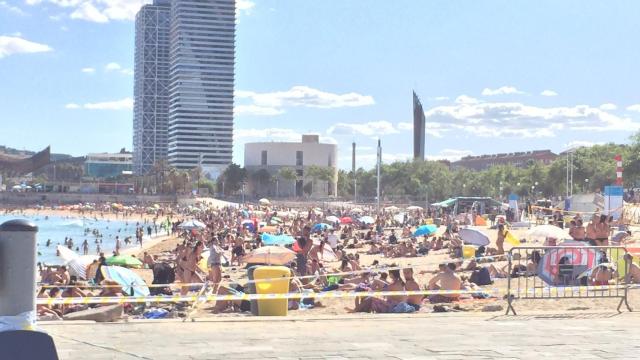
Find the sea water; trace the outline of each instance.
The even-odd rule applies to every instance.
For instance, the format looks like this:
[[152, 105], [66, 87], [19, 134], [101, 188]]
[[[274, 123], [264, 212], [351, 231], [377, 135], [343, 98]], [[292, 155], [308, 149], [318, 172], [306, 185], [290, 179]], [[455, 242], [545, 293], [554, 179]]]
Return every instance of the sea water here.
[[[62, 217], [51, 216], [47, 218], [43, 215], [34, 216], [12, 215], [0, 215], [0, 224], [6, 221], [14, 219], [27, 219], [34, 222], [38, 226], [37, 241], [38, 261], [48, 264], [62, 264], [62, 260], [56, 256], [56, 245], [64, 245], [65, 237], [73, 239], [73, 250], [79, 249], [78, 254], [83, 255], [82, 244], [86, 238], [89, 245], [89, 255], [97, 255], [97, 248], [96, 239], [101, 240], [100, 249], [108, 257], [115, 248], [116, 236], [121, 239], [121, 249], [140, 247], [135, 238], [136, 226], [142, 226], [147, 240], [147, 226], [154, 228], [153, 224], [135, 221], [98, 220], [94, 218]], [[132, 244], [124, 245], [124, 239], [130, 236]], [[97, 230], [103, 237], [99, 238], [93, 234], [93, 230]], [[51, 245], [46, 247], [47, 239], [51, 239]], [[155, 229], [152, 229], [152, 234], [155, 235]], [[160, 225], [157, 232], [161, 233]], [[89, 232], [84, 231], [89, 228]]]

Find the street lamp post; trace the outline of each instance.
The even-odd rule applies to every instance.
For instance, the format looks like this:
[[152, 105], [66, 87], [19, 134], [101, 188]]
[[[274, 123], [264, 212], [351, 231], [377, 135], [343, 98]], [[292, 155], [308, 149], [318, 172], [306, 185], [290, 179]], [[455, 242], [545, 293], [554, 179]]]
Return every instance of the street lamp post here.
[[245, 202], [245, 184], [246, 183], [242, 182], [242, 202], [243, 206]]
[[587, 177], [584, 181], [585, 183], [583, 188], [583, 192], [585, 192], [585, 194], [588, 190], [589, 184], [589, 180]]

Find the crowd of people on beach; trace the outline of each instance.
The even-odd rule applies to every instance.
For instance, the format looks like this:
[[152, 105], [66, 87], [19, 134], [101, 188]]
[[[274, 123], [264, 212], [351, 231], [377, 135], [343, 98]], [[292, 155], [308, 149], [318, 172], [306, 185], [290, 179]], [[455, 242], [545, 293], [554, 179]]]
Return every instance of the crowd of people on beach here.
[[[418, 311], [426, 304], [450, 304], [464, 300], [485, 299], [494, 296], [484, 287], [509, 276], [536, 276], [543, 253], [535, 252], [524, 259], [524, 264], [509, 270], [506, 265], [505, 242], [510, 227], [504, 216], [492, 220], [492, 227], [497, 230], [497, 236], [491, 245], [477, 247], [472, 258], [463, 259], [464, 242], [458, 233], [459, 229], [473, 224], [475, 216], [453, 216], [445, 211], [421, 210], [405, 211], [400, 218], [397, 211], [377, 211], [373, 208], [359, 209], [349, 207], [326, 209], [253, 205], [245, 207], [233, 206], [192, 211], [166, 210], [175, 216], [173, 222], [168, 221], [168, 232], [182, 239], [172, 252], [160, 255], [145, 252], [141, 259], [145, 267], [154, 270], [152, 294], [192, 294], [206, 284], [208, 293], [222, 295], [248, 293], [252, 281], [229, 271], [262, 263], [246, 263], [252, 252], [264, 247], [263, 234], [286, 235], [293, 240], [283, 246], [295, 253], [295, 257], [282, 264], [290, 269], [289, 292], [316, 293], [335, 291], [358, 292], [392, 292], [411, 291], [410, 295], [360, 296], [346, 312], [405, 313]], [[614, 223], [609, 216], [595, 214], [585, 228], [581, 214], [576, 214], [569, 222], [568, 235], [575, 240], [601, 246], [609, 244]], [[41, 275], [42, 283], [53, 286], [41, 290], [41, 296], [55, 297], [94, 296], [106, 293], [85, 290], [76, 286], [78, 279], [72, 278], [63, 266], [55, 270], [45, 269]], [[422, 269], [409, 265], [396, 265], [396, 261], [426, 256], [431, 254], [442, 255], [450, 260], [442, 260], [437, 269]], [[212, 312], [249, 311], [248, 301], [219, 301], [212, 307]], [[289, 299], [289, 309], [306, 308], [325, 305], [309, 296]], [[103, 253], [100, 259], [88, 268], [87, 277], [94, 285], [105, 285], [107, 280], [99, 278], [99, 266], [105, 265]], [[615, 277], [615, 270], [602, 268], [591, 275], [591, 284], [598, 285], [607, 283]], [[439, 232], [421, 236], [413, 235], [419, 225], [435, 222], [436, 216], [441, 226]], [[640, 282], [640, 268], [633, 262], [629, 271], [633, 282]], [[53, 311], [61, 314], [78, 308], [56, 309], [40, 306], [43, 314]], [[180, 225], [189, 220], [196, 220], [204, 225], [199, 228], [185, 228]], [[111, 285], [108, 296], [125, 295], [116, 283]], [[564, 220], [554, 213], [549, 223], [564, 228]], [[363, 264], [360, 257], [365, 254], [375, 256], [372, 264]], [[140, 242], [145, 230], [144, 226], [136, 226], [136, 236]], [[151, 234], [156, 224], [153, 220], [146, 228], [147, 234]], [[87, 251], [86, 241], [82, 243], [83, 254]], [[420, 282], [415, 278], [416, 273], [425, 279]], [[360, 221], [370, 213], [370, 221]], [[118, 255], [118, 244], [113, 255]]]

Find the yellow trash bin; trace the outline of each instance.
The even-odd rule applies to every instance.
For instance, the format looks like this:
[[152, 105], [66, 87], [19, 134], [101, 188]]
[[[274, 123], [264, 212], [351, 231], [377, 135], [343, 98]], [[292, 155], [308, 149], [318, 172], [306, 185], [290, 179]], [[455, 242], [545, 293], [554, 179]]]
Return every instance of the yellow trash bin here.
[[[289, 268], [282, 266], [262, 266], [253, 270], [253, 278], [255, 285], [256, 294], [285, 294], [289, 293], [289, 287], [291, 272]], [[288, 312], [288, 299], [257, 299], [258, 316], [286, 316]], [[259, 281], [262, 279], [273, 279], [275, 278], [285, 278], [281, 280]]]
[[463, 258], [474, 258], [475, 256], [476, 249], [475, 246], [469, 245], [463, 245]]

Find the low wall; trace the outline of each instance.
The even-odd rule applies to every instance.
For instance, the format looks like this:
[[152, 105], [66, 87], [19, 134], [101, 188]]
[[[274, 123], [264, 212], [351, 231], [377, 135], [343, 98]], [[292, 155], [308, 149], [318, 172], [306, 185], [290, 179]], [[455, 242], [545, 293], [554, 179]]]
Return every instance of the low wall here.
[[0, 192], [0, 206], [15, 205], [34, 205], [39, 204], [46, 205], [88, 203], [95, 203], [114, 202], [128, 204], [155, 203], [175, 203], [178, 199], [173, 195], [147, 195], [125, 194], [94, 194], [72, 193], [29, 193], [7, 192]]

